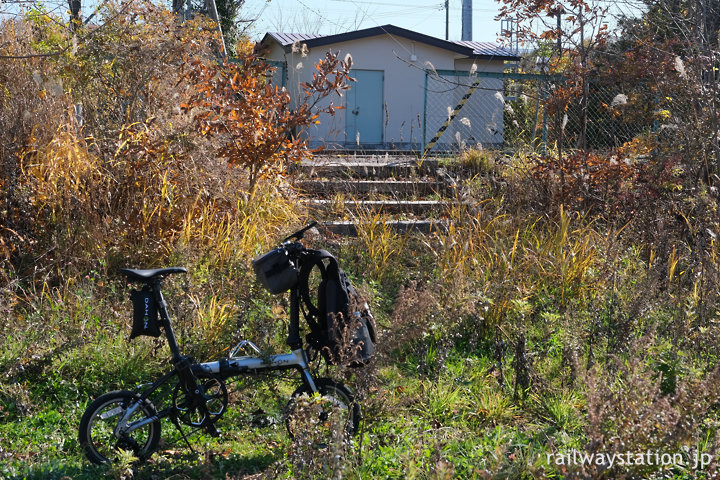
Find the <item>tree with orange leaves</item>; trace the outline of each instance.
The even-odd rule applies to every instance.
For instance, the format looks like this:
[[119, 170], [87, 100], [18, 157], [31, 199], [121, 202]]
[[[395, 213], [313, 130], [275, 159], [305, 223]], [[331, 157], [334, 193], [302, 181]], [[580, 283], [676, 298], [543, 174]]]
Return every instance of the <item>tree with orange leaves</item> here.
[[354, 80], [348, 75], [353, 62], [349, 57], [342, 61], [336, 54], [328, 53], [324, 59], [316, 65], [312, 81], [302, 85], [304, 99], [291, 109], [290, 96], [284, 89], [267, 82], [270, 66], [246, 48], [236, 62], [220, 65], [197, 60], [190, 62], [185, 78], [195, 86], [196, 92], [187, 104], [182, 105], [183, 110], [194, 114], [194, 122], [201, 135], [221, 140], [216, 150], [218, 156], [227, 160], [229, 164], [244, 168], [248, 171], [250, 196], [254, 191], [256, 183], [262, 176], [282, 171], [287, 164], [300, 161], [311, 153], [301, 132], [302, 128], [319, 122], [319, 113], [333, 115], [337, 109], [345, 108], [326, 101], [321, 108], [319, 102], [334, 94], [340, 94], [349, 87], [348, 82]]

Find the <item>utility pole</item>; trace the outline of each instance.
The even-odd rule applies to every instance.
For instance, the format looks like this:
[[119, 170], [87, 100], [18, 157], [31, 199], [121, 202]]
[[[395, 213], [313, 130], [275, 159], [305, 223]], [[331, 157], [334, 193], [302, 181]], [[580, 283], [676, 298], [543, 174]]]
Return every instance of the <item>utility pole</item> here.
[[557, 25], [556, 29], [557, 41], [556, 46], [557, 54], [558, 58], [562, 58], [562, 23], [561, 25], [562, 14], [566, 13], [562, 5], [558, 5], [557, 7], [548, 11], [547, 16], [552, 17], [556, 16], [557, 20]]
[[555, 12], [557, 19], [557, 52], [558, 58], [562, 58], [562, 23], [561, 25], [562, 14], [565, 13], [564, 9], [560, 4]]
[[446, 19], [445, 40], [449, 40], [449, 0], [445, 0]]
[[472, 0], [463, 0], [462, 5], [462, 41], [472, 41]]

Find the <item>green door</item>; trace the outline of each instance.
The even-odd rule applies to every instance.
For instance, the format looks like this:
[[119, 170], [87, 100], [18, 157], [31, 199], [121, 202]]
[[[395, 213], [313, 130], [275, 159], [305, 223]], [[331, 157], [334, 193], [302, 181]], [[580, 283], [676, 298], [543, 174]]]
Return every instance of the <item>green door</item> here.
[[354, 70], [349, 74], [356, 79], [346, 95], [346, 144], [351, 145], [379, 145], [383, 143], [383, 109], [384, 71], [370, 70]]

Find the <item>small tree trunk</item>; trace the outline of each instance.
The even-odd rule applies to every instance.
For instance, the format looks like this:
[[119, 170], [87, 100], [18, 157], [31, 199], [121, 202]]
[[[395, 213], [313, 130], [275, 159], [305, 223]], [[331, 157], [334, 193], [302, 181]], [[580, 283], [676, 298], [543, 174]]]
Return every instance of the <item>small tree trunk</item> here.
[[80, 16], [81, 6], [81, 0], [68, 0], [70, 15], [70, 28], [73, 35], [81, 24]]
[[590, 96], [589, 80], [586, 74], [583, 74], [582, 79], [582, 89], [583, 91], [581, 99], [581, 129], [580, 136], [578, 140], [578, 148], [585, 150], [587, 149], [587, 134], [588, 116], [589, 94]]

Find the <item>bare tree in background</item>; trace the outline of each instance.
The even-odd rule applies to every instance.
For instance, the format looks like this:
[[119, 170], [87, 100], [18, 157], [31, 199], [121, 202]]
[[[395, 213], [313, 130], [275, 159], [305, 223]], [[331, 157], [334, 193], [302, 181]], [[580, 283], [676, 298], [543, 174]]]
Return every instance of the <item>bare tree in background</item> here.
[[312, 11], [303, 9], [299, 15], [285, 15], [281, 9], [278, 9], [275, 14], [270, 20], [269, 24], [271, 29], [275, 31], [311, 34], [318, 34], [322, 31], [328, 31], [334, 33], [342, 33], [351, 30], [358, 30], [369, 16], [367, 12], [356, 9], [354, 19], [338, 22], [323, 17]]
[[80, 23], [81, 0], [68, 0], [69, 6], [71, 27], [74, 31]]
[[522, 42], [534, 43], [539, 41], [556, 42], [557, 46], [552, 70], [556, 73], [562, 73], [579, 79], [582, 92], [580, 97], [581, 127], [578, 138], [578, 148], [586, 149], [587, 143], [588, 101], [590, 92], [589, 81], [593, 53], [604, 46], [608, 38], [608, 6], [593, 0], [500, 0], [501, 8], [498, 18], [515, 18], [518, 24], [517, 35]]

